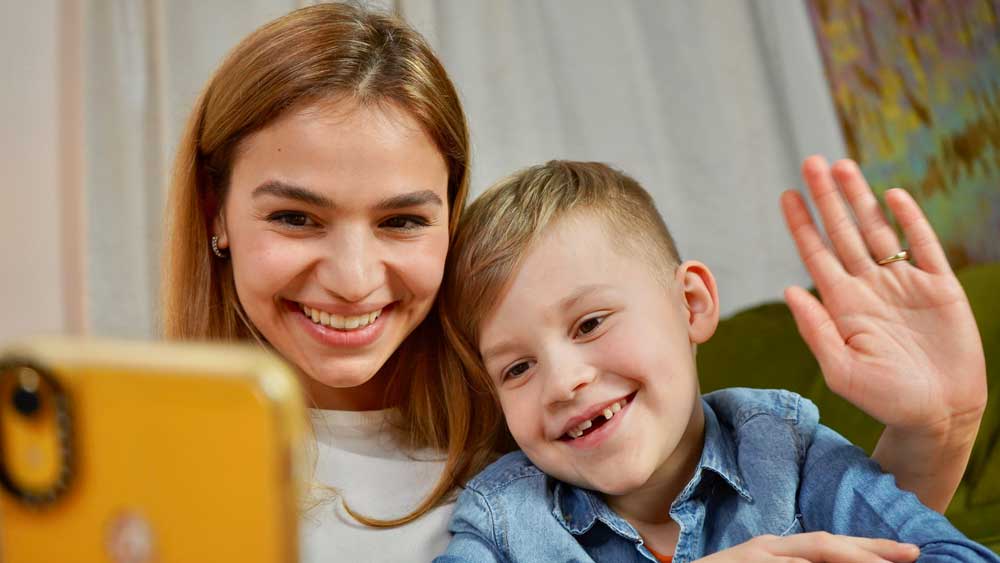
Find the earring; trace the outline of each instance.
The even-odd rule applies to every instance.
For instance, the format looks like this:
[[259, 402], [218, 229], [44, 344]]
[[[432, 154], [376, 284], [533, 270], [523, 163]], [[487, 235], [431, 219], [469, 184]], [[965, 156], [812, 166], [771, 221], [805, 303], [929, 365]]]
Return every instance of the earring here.
[[228, 255], [222, 252], [218, 246], [218, 242], [219, 238], [217, 235], [213, 235], [211, 239], [211, 248], [213, 252], [217, 257], [225, 259]]

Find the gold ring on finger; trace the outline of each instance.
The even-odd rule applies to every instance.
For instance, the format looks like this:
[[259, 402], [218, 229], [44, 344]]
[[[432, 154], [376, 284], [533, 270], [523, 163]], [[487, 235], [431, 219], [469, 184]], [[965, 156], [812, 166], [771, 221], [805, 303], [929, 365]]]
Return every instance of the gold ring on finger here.
[[879, 265], [886, 265], [894, 262], [901, 261], [906, 261], [910, 259], [910, 255], [907, 249], [904, 249], [890, 256], [881, 259], [876, 262]]

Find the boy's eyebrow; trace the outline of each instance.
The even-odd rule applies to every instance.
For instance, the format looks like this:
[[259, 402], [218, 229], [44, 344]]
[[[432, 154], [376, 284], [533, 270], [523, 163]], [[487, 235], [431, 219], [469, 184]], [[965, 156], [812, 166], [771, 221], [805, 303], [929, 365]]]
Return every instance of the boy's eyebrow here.
[[557, 310], [568, 310], [574, 306], [585, 297], [593, 293], [614, 288], [614, 286], [607, 284], [591, 284], [578, 287], [572, 294], [559, 301], [556, 307]]
[[[584, 298], [594, 293], [607, 290], [614, 289], [614, 286], [609, 284], [591, 284], [578, 287], [573, 293], [557, 302], [553, 309], [556, 311], [564, 311], [569, 310]], [[504, 353], [516, 346], [515, 340], [503, 340], [481, 352], [481, 357], [484, 362], [490, 357]]]
[[[336, 207], [333, 201], [323, 195], [310, 190], [304, 187], [276, 180], [269, 180], [256, 188], [252, 193], [252, 197], [256, 198], [265, 195], [271, 195], [277, 197], [297, 200], [317, 207], [330, 208]], [[443, 201], [433, 190], [425, 189], [396, 195], [382, 199], [375, 206], [375, 210], [386, 211], [429, 204], [437, 206], [443, 206]]]
[[481, 353], [481, 356], [484, 363], [491, 357], [505, 353], [515, 346], [515, 342], [512, 340], [505, 340], [492, 346]]

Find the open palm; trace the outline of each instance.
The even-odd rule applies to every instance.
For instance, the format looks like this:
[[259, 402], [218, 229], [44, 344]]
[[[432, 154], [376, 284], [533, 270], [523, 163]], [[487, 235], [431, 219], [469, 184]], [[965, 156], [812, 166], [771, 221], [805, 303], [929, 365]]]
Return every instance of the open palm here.
[[829, 387], [882, 423], [900, 429], [945, 432], [958, 421], [972, 416], [977, 424], [986, 402], [985, 360], [977, 327], [965, 293], [949, 266], [936, 235], [916, 203], [903, 189], [888, 190], [885, 200], [908, 240], [912, 262], [902, 260], [879, 266], [875, 260], [896, 254], [902, 247], [859, 168], [852, 161], [840, 161], [831, 169], [821, 157], [811, 157], [803, 164], [803, 175], [829, 238], [830, 246], [823, 240], [799, 192], [789, 191], [782, 195], [782, 209], [797, 249], [819, 292], [822, 302], [800, 287], [786, 289], [786, 298], [803, 338], [817, 358]]

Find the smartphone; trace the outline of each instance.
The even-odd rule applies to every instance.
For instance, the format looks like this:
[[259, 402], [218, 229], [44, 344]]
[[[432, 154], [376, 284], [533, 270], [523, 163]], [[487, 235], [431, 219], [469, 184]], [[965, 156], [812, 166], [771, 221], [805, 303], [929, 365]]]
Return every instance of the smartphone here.
[[305, 439], [307, 423], [302, 392], [291, 368], [259, 347], [178, 343], [142, 343], [64, 338], [36, 338], [6, 346], [0, 350], [0, 559], [4, 563], [76, 562], [157, 563], [210, 561], [297, 562], [299, 499], [305, 488]]

